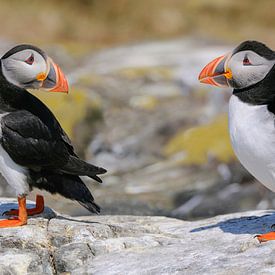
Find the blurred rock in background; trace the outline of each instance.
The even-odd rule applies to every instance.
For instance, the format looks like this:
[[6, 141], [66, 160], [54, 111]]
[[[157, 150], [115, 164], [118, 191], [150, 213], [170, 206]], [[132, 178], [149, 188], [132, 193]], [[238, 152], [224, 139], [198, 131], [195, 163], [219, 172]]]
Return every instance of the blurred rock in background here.
[[[3, 26], [0, 39], [0, 50], [2, 54], [13, 45], [19, 43], [30, 43], [42, 47], [58, 62], [67, 74], [71, 87], [69, 95], [46, 94], [35, 92], [53, 111], [72, 140], [78, 153], [86, 160], [109, 169], [101, 186], [87, 178], [85, 180], [105, 214], [167, 215], [184, 219], [194, 219], [232, 212], [253, 209], [263, 209], [275, 207], [274, 195], [253, 179], [238, 163], [231, 148], [227, 130], [227, 103], [231, 93], [198, 84], [197, 78], [202, 67], [210, 60], [228, 51], [241, 41], [252, 38], [264, 41], [274, 47], [275, 41], [270, 34], [275, 25], [266, 15], [275, 5], [273, 1], [258, 2], [242, 1], [153, 1], [135, 1], [119, 0], [110, 2], [100, 1], [49, 1], [40, 9], [37, 1], [1, 1], [0, 21]], [[47, 195], [46, 203], [58, 211], [74, 215], [87, 215], [87, 211], [75, 203], [57, 196]], [[2, 179], [0, 196], [13, 196], [13, 192]], [[32, 195], [33, 199], [37, 190]]]

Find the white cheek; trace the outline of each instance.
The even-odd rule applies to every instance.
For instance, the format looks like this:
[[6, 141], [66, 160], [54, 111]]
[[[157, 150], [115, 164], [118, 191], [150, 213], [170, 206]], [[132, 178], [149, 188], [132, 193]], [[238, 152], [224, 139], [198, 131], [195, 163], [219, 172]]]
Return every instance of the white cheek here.
[[[263, 57], [252, 51], [244, 51], [234, 54], [229, 61], [227, 66], [232, 72], [233, 78], [234, 88], [244, 88], [255, 84], [264, 79], [274, 65], [274, 60], [269, 60]], [[246, 57], [250, 61], [252, 65], [243, 65], [243, 61]]]
[[238, 86], [244, 88], [254, 84], [264, 79], [271, 69], [273, 65], [271, 63], [266, 65], [250, 66], [242, 66], [244, 65], [237, 66], [233, 63], [231, 69], [232, 71], [233, 77]]
[[34, 62], [33, 65], [29, 65], [29, 69], [32, 71], [36, 78], [37, 74], [42, 73], [46, 73], [47, 71], [46, 61], [45, 63], [43, 59], [43, 62], [42, 60], [39, 62]]
[[19, 85], [36, 79], [37, 74], [44, 72], [46, 72], [46, 66], [45, 62], [40, 62], [42, 63], [35, 62], [31, 65], [28, 64], [24, 62], [16, 60], [3, 60], [2, 63], [2, 70], [4, 75], [8, 81], [16, 85], [21, 86]]
[[1, 64], [3, 76], [11, 83], [13, 83], [15, 85], [19, 85], [19, 82], [14, 71], [16, 71], [16, 67], [15, 64], [14, 64], [8, 60], [2, 60]]
[[18, 83], [22, 83], [27, 82], [32, 80], [34, 76], [34, 72], [27, 66], [31, 66], [21, 61], [9, 60], [6, 61], [8, 62], [3, 63], [4, 70], [4, 74], [9, 80], [13, 80], [13, 84], [14, 82]]

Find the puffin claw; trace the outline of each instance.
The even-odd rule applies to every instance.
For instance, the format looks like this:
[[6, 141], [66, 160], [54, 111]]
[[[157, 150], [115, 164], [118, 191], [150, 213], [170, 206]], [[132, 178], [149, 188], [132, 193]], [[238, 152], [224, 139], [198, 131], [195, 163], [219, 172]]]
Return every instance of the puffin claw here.
[[2, 214], [2, 216], [6, 215], [10, 215], [8, 213], [11, 211], [16, 211], [16, 209], [9, 209], [11, 210], [4, 211]]
[[7, 219], [10, 220], [18, 220], [18, 217], [16, 216], [11, 216]]

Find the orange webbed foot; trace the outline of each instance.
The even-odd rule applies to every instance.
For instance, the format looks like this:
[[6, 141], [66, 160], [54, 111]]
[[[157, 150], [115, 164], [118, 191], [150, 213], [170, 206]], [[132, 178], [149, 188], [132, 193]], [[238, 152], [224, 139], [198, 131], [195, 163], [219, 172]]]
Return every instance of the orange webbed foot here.
[[266, 242], [271, 240], [275, 240], [275, 232], [269, 232], [267, 233], [255, 236], [259, 241], [260, 243], [262, 242]]
[[0, 220], [0, 228], [12, 227], [16, 227], [21, 226], [27, 224], [27, 219], [25, 220], [21, 220], [18, 218], [12, 218], [14, 219]]
[[0, 220], [0, 228], [10, 227], [14, 227], [21, 226], [27, 224], [27, 217], [26, 202], [26, 198], [25, 196], [23, 197], [18, 197], [18, 202], [19, 208], [18, 213], [18, 217], [14, 217], [10, 219], [6, 220]]
[[[37, 195], [36, 198], [36, 206], [33, 208], [27, 209], [27, 215], [30, 216], [42, 213], [44, 210], [44, 200], [43, 196]], [[17, 209], [11, 209], [11, 210], [4, 212], [3, 215], [14, 216], [18, 216], [19, 212]]]

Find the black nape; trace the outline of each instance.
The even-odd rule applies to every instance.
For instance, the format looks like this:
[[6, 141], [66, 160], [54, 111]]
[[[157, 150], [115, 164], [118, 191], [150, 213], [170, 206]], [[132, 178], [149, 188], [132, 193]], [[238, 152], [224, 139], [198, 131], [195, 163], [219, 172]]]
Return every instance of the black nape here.
[[18, 45], [14, 47], [4, 54], [1, 59], [5, 59], [14, 54], [21, 51], [26, 50], [28, 49], [33, 50], [37, 52], [43, 56], [46, 61], [46, 55], [42, 50], [35, 46], [27, 44], [20, 44], [22, 45]]
[[234, 49], [233, 54], [237, 53], [238, 52], [250, 50], [253, 51], [259, 55], [266, 58], [266, 59], [271, 60], [275, 59], [275, 52], [268, 47], [264, 44], [260, 42], [251, 40], [249, 40], [241, 43], [239, 46]]
[[266, 105], [273, 104], [274, 101], [275, 103], [275, 64], [270, 71], [263, 80], [260, 81], [248, 87], [240, 89], [235, 89], [233, 90], [233, 94], [237, 96], [241, 101], [254, 105]]

